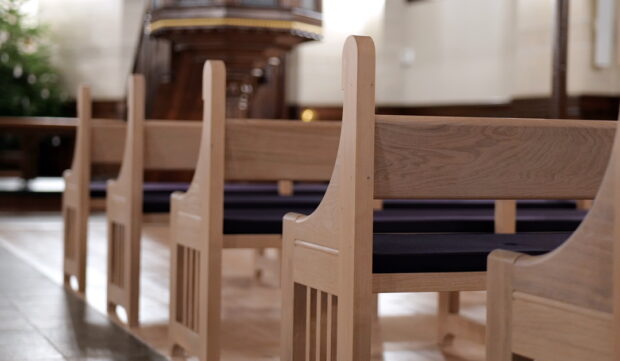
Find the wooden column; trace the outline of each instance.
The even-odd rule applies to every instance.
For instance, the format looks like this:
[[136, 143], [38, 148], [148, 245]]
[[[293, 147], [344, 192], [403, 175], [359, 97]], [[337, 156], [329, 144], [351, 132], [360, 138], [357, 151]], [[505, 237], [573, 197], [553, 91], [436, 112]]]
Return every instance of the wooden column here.
[[554, 46], [553, 50], [552, 85], [552, 94], [549, 118], [567, 118], [567, 77], [568, 55], [569, 7], [569, 0], [557, 0], [556, 6], [555, 19]]

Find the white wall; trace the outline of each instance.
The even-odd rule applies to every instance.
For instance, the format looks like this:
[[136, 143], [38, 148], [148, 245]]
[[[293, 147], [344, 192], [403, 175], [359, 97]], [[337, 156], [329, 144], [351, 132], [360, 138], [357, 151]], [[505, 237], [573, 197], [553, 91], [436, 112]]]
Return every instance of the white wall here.
[[383, 25], [384, 0], [323, 0], [323, 25], [324, 37], [322, 41], [302, 44], [289, 56], [287, 78], [287, 101], [291, 103], [311, 103], [315, 105], [325, 105], [341, 103], [342, 95], [340, 89], [341, 67], [340, 62], [343, 45], [347, 36], [351, 34], [368, 35], [377, 38], [381, 37]]
[[124, 97], [126, 80], [129, 73], [141, 23], [142, 10], [146, 0], [39, 0], [39, 21], [49, 27], [54, 45], [54, 62], [61, 72], [69, 93], [73, 95], [78, 84], [85, 83], [91, 85], [93, 97], [99, 100], [118, 100]]
[[[304, 45], [295, 52], [290, 61], [289, 103], [315, 106], [340, 104], [339, 73], [341, 48], [347, 34], [372, 35], [377, 46], [377, 103], [384, 105], [410, 105], [488, 103], [504, 102], [516, 97], [532, 97], [545, 96], [550, 94], [552, 41], [555, 0], [427, 0], [410, 4], [399, 0], [373, 2], [384, 4], [383, 12], [359, 10], [369, 6], [366, 2], [342, 1], [343, 5], [336, 7], [333, 0], [324, 0], [325, 11], [325, 39], [320, 43]], [[569, 93], [573, 95], [586, 94], [620, 94], [620, 70], [617, 60], [609, 69], [596, 69], [593, 64], [595, 0], [571, 0], [569, 63]], [[356, 18], [357, 26], [348, 26], [348, 18]]]

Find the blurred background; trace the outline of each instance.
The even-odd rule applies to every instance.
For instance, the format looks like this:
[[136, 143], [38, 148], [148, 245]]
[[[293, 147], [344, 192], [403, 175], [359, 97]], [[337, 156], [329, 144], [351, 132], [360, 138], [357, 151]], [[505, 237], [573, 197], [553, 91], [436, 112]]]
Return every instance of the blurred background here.
[[[283, 118], [307, 121], [337, 120], [341, 117], [340, 63], [342, 44], [349, 34], [372, 35], [377, 47], [377, 111], [398, 114], [549, 117], [599, 119], [616, 119], [620, 89], [620, 60], [618, 14], [620, 7], [615, 0], [168, 0], [0, 0], [0, 116], [74, 117], [76, 87], [83, 82], [92, 86], [94, 118], [125, 118], [126, 79], [130, 73], [144, 73], [147, 80], [147, 116], [152, 119], [202, 119], [200, 91], [202, 63], [207, 59], [224, 59], [228, 68], [228, 117]], [[39, 177], [59, 177], [71, 162], [74, 127], [50, 126], [24, 127], [0, 124], [0, 190], [11, 191], [36, 189]]]

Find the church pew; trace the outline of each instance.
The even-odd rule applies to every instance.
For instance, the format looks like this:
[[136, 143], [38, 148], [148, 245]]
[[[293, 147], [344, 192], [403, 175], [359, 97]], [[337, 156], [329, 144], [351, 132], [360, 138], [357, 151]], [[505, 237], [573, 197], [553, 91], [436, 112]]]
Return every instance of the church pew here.
[[[171, 208], [171, 268], [170, 317], [169, 330], [174, 354], [181, 349], [204, 360], [218, 360], [221, 286], [221, 256], [223, 248], [246, 248], [279, 247], [281, 242], [281, 221], [274, 232], [273, 226], [262, 230], [255, 224], [247, 224], [240, 229], [237, 222], [227, 223], [231, 215], [238, 214], [238, 210], [225, 210], [223, 202], [224, 181], [264, 181], [283, 180], [322, 181], [328, 180], [332, 171], [340, 125], [334, 122], [311, 123], [258, 120], [225, 120], [225, 65], [219, 61], [210, 61], [205, 64], [203, 86], [204, 118], [199, 159], [193, 179], [188, 192], [173, 194]], [[258, 218], [260, 227], [261, 217], [275, 218], [263, 209], [260, 213], [250, 210], [250, 218]], [[286, 210], [273, 210], [276, 219], [282, 217]]]
[[[181, 348], [204, 359], [218, 359], [218, 345], [221, 254], [223, 248], [254, 248], [258, 245], [275, 247], [279, 246], [282, 209], [262, 209], [259, 214], [254, 210], [232, 210], [222, 207], [222, 185], [226, 181], [269, 180], [286, 178], [316, 180], [329, 179], [334, 160], [339, 124], [329, 123], [311, 124], [248, 120], [229, 120], [224, 124], [223, 106], [223, 84], [222, 64], [206, 63], [204, 79], [204, 111], [203, 136], [197, 168], [188, 193], [175, 193], [172, 198], [171, 229], [171, 251], [172, 255], [171, 278], [170, 338], [176, 350]], [[484, 227], [478, 231], [493, 232], [493, 201], [466, 201], [467, 210], [460, 210], [456, 216], [446, 203], [423, 200], [419, 209], [405, 212], [387, 209], [376, 212], [376, 228], [395, 231], [411, 231], [412, 227], [421, 232], [435, 232], [439, 229], [463, 231], [471, 227]], [[557, 202], [568, 209], [574, 208], [574, 203]], [[581, 214], [573, 220], [572, 228], [581, 221]], [[320, 171], [309, 172], [310, 167], [320, 167]], [[427, 205], [437, 207], [434, 212]], [[319, 151], [307, 152], [309, 148]], [[442, 215], [448, 210], [449, 216]]]
[[[143, 175], [145, 170], [186, 170], [195, 168], [198, 152], [201, 123], [192, 121], [144, 121], [144, 88], [142, 76], [132, 76], [129, 85], [129, 116], [124, 154], [118, 178], [108, 182], [106, 197], [108, 221], [108, 287], [107, 298], [109, 315], [117, 319], [117, 307], [122, 305], [127, 316], [127, 325], [134, 328], [139, 322], [140, 258], [140, 238], [143, 216]], [[253, 221], [257, 214], [276, 211], [278, 220], [289, 209], [307, 209], [307, 205], [315, 205], [320, 198], [305, 200], [296, 196], [280, 196], [276, 193], [255, 196], [253, 187], [236, 184], [228, 187], [234, 190], [231, 194], [239, 199], [228, 202], [234, 206], [229, 211], [237, 224], [239, 216], [246, 226], [258, 223]], [[230, 180], [257, 181], [290, 179], [270, 176], [261, 178], [243, 176], [253, 174], [252, 151], [255, 135], [247, 132], [255, 129], [243, 122], [244, 143], [230, 145], [242, 151], [238, 153], [243, 159], [235, 163], [241, 169], [225, 170], [238, 175], [238, 179], [228, 177]], [[264, 233], [239, 235], [230, 238], [236, 247], [262, 248], [267, 247], [280, 247], [279, 225], [277, 235]], [[324, 161], [309, 167], [299, 180], [329, 179], [329, 174], [321, 173], [329, 162]], [[276, 128], [290, 126], [291, 122], [279, 120], [269, 121], [260, 120]], [[286, 205], [286, 209], [264, 209], [277, 200]], [[249, 202], [256, 206], [249, 215], [245, 217], [243, 207]], [[334, 123], [318, 126], [339, 129], [339, 124]], [[315, 191], [311, 185], [300, 189], [310, 192]], [[305, 150], [311, 148], [312, 144], [304, 144]], [[260, 202], [250, 202], [256, 196]], [[169, 197], [164, 190], [160, 196]], [[318, 176], [310, 173], [319, 170]], [[276, 165], [279, 159], [272, 159]]]
[[[536, 254], [548, 252], [563, 243], [571, 233], [474, 234], [470, 233], [422, 234], [387, 234], [373, 233], [372, 199], [408, 198], [437, 199], [592, 199], [600, 184], [612, 143], [615, 123], [571, 120], [455, 118], [374, 115], [375, 54], [372, 39], [365, 37], [351, 37], [346, 42], [343, 57], [344, 113], [336, 166], [324, 198], [318, 208], [309, 215], [291, 213], [284, 217], [282, 256], [282, 299], [281, 360], [288, 361], [323, 359], [345, 361], [369, 361], [370, 357], [373, 294], [388, 292], [439, 292], [445, 296], [457, 291], [484, 290], [486, 285], [486, 257], [493, 249], [502, 248]], [[440, 297], [438, 340], [444, 346], [457, 336], [484, 343], [485, 333], [484, 326], [464, 318], [458, 314], [458, 298]]]
[[[78, 111], [76, 139], [71, 169], [64, 171], [65, 189], [63, 193], [62, 212], [64, 224], [63, 242], [64, 246], [63, 265], [64, 284], [72, 290], [71, 280], [75, 278], [77, 295], [84, 296], [86, 287], [86, 266], [88, 219], [94, 200], [105, 194], [106, 182], [96, 181], [91, 182], [92, 165], [120, 165], [123, 159], [127, 128], [126, 123], [116, 120], [92, 119], [90, 91], [87, 86], [81, 86], [78, 90], [77, 105]], [[155, 149], [148, 150], [149, 159], [157, 159], [162, 162], [165, 169], [194, 169], [195, 164], [189, 165], [195, 159], [198, 146], [197, 142], [200, 126], [197, 122], [183, 121], [174, 123], [148, 120], [150, 137], [155, 137], [178, 125], [183, 129], [173, 131], [190, 133], [189, 138], [190, 145], [186, 141], [179, 155], [187, 157], [180, 162], [167, 156], [163, 156]], [[276, 183], [260, 185], [236, 184], [226, 185], [228, 202], [230, 207], [243, 207], [249, 204], [262, 204], [251, 199], [255, 196], [263, 194], [269, 199], [278, 199]], [[148, 210], [169, 212], [169, 196], [172, 190], [187, 189], [187, 184], [179, 183], [169, 184], [147, 183], [143, 185], [145, 201], [143, 207]], [[303, 185], [295, 187], [295, 192], [302, 194], [315, 194], [323, 190], [324, 186]], [[308, 204], [316, 204], [321, 198], [307, 199]], [[115, 227], [114, 232], [119, 232], [121, 228]]]
[[91, 100], [90, 91], [87, 86], [80, 86], [78, 90], [78, 123], [75, 147], [71, 168], [63, 173], [65, 184], [62, 200], [62, 212], [64, 229], [63, 236], [64, 253], [63, 260], [63, 277], [65, 286], [71, 290], [71, 278], [76, 280], [76, 293], [84, 297], [86, 286], [86, 265], [88, 222], [91, 205], [89, 190], [92, 164], [118, 164], [122, 156], [122, 150], [125, 134], [125, 127], [122, 122], [110, 120], [93, 120], [91, 114]]
[[590, 212], [577, 230], [560, 247], [545, 255], [534, 256], [507, 250], [495, 250], [488, 256], [487, 301], [487, 361], [534, 360], [541, 361], [560, 360], [566, 361], [589, 360], [620, 360], [618, 320], [620, 320], [620, 281], [620, 247], [618, 235], [619, 226], [620, 202], [616, 191], [620, 188], [620, 128], [618, 128], [606, 171]]
[[143, 178], [145, 170], [185, 170], [194, 168], [197, 160], [197, 150], [199, 145], [201, 123], [192, 121], [144, 121], [144, 80], [142, 76], [134, 75], [129, 78], [128, 91], [128, 117], [127, 130], [121, 168], [117, 178], [108, 182], [106, 196], [107, 231], [108, 245], [107, 308], [111, 317], [117, 317], [117, 307], [122, 306], [126, 313], [128, 327], [138, 326], [139, 316], [140, 265], [141, 253], [140, 244], [143, 214], [142, 210], [143, 200]]

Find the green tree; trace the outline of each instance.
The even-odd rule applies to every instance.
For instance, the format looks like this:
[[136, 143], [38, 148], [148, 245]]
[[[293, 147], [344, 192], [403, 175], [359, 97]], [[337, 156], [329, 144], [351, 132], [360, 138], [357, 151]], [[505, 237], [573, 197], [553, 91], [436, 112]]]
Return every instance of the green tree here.
[[64, 97], [61, 88], [59, 76], [50, 61], [50, 47], [46, 40], [46, 29], [41, 26], [28, 24], [21, 8], [25, 0], [0, 0], [0, 115], [17, 115], [28, 116], [41, 115], [52, 116], [61, 114]]

